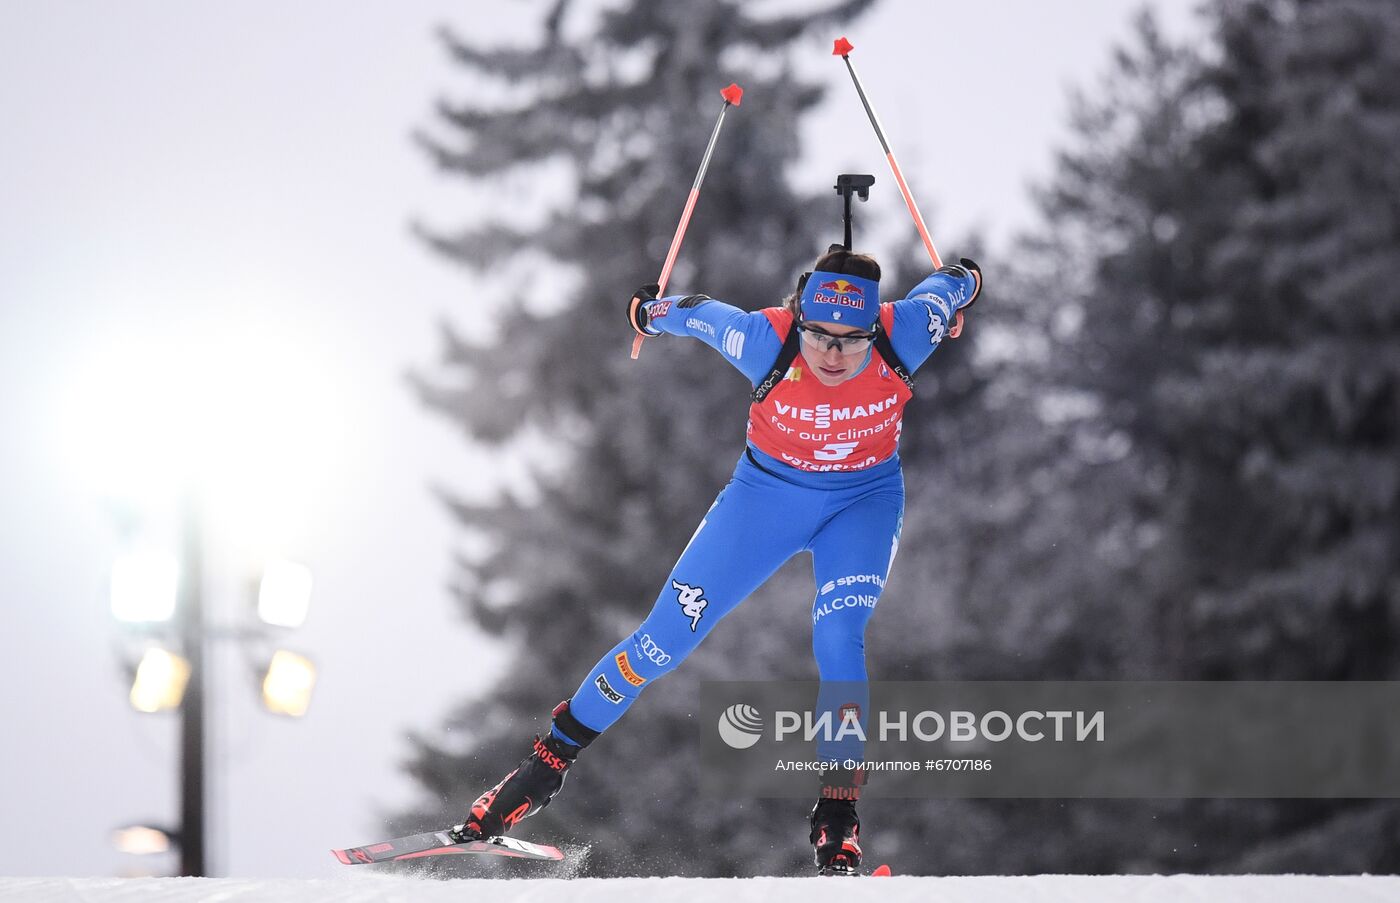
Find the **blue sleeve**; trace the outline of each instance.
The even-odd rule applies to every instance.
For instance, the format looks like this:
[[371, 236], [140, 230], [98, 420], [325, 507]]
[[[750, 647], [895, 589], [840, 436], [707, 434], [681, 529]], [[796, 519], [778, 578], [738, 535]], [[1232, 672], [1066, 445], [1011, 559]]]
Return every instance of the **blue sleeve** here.
[[965, 306], [971, 298], [975, 283], [971, 274], [964, 278], [950, 273], [935, 273], [926, 278], [911, 290], [906, 298], [893, 302], [894, 320], [891, 342], [896, 353], [911, 373], [924, 363], [945, 337], [957, 310]]
[[760, 312], [747, 312], [724, 302], [706, 298], [691, 307], [680, 307], [678, 303], [686, 296], [673, 296], [647, 303], [650, 327], [672, 335], [695, 337], [716, 349], [755, 385], [767, 375], [781, 349], [782, 344], [767, 317]]

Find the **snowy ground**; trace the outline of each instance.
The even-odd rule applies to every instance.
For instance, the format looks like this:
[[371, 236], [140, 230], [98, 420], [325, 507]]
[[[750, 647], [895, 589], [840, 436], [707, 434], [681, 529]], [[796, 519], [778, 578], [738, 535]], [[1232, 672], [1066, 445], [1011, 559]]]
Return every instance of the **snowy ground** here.
[[560, 903], [661, 903], [671, 901], [722, 901], [726, 903], [803, 903], [840, 896], [842, 903], [921, 903], [943, 901], [950, 903], [1160, 903], [1392, 903], [1400, 899], [1400, 877], [1353, 876], [1349, 877], [1273, 876], [1206, 877], [1194, 876], [903, 877], [882, 879], [754, 878], [718, 880], [714, 879], [661, 878], [554, 880], [434, 880], [397, 877], [376, 873], [348, 873], [343, 878], [320, 880], [263, 880], [168, 878], [116, 879], [0, 878], [0, 900], [39, 903], [168, 903], [396, 903]]

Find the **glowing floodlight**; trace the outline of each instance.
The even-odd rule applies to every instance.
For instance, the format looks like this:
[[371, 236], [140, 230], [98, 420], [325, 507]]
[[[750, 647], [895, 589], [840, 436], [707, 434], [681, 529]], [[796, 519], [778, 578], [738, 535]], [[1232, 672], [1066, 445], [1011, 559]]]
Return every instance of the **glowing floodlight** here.
[[190, 675], [190, 665], [184, 658], [164, 649], [154, 647], [147, 650], [138, 666], [129, 699], [133, 707], [142, 712], [151, 713], [178, 708]]
[[122, 555], [114, 562], [111, 577], [111, 604], [113, 615], [120, 620], [131, 622], [165, 621], [170, 619], [175, 611], [180, 567], [175, 557], [168, 553], [151, 550], [141, 550]]
[[145, 855], [163, 853], [168, 851], [175, 845], [170, 831], [146, 825], [132, 825], [115, 830], [112, 835], [113, 845], [119, 852], [138, 855]]
[[316, 670], [312, 662], [304, 656], [285, 650], [278, 650], [273, 655], [262, 684], [263, 701], [266, 708], [274, 713], [300, 717], [307, 712], [316, 677]]
[[299, 627], [306, 620], [314, 581], [310, 569], [303, 565], [285, 560], [274, 560], [267, 564], [259, 586], [258, 603], [258, 615], [265, 622], [272, 625], [291, 628]]

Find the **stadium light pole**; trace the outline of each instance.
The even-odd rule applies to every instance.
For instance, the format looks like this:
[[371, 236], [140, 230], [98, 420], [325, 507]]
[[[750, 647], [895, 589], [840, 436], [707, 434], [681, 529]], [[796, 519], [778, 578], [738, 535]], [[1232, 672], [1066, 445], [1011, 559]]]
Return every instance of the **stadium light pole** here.
[[[240, 554], [285, 544], [296, 527], [295, 511], [309, 502], [337, 442], [337, 423], [327, 400], [336, 398], [329, 368], [307, 353], [314, 346], [254, 325], [184, 335], [180, 330], [106, 338], [77, 372], [61, 408], [70, 431], [64, 446], [77, 475], [113, 512], [120, 536], [136, 548], [112, 565], [112, 614], [148, 647], [142, 666], [133, 669], [132, 706], [143, 713], [178, 709], [179, 823], [172, 838], [179, 845], [179, 875], [206, 876], [211, 868], [208, 856], [208, 771], [218, 737], [209, 724], [209, 709], [216, 706], [214, 640], [269, 641], [268, 630], [213, 623], [226, 546]], [[278, 570], [265, 574], [263, 622], [273, 628], [295, 629], [305, 617], [311, 590], [310, 569], [283, 562]], [[263, 683], [270, 710], [296, 718], [305, 712], [316, 677], [310, 659], [282, 655]], [[257, 367], [249, 367], [250, 351], [257, 351]]]
[[133, 708], [146, 713], [174, 710], [178, 713], [179, 750], [178, 754], [179, 828], [167, 833], [179, 852], [179, 875], [202, 878], [207, 874], [206, 839], [207, 710], [205, 597], [203, 584], [204, 554], [199, 505], [194, 491], [187, 486], [180, 494], [177, 512], [176, 555], [158, 554], [146, 548], [119, 559], [112, 568], [112, 612], [118, 620], [133, 625], [148, 639], [153, 629], [164, 640], [158, 645], [148, 645], [135, 671], [129, 698]]
[[176, 613], [181, 648], [189, 666], [189, 676], [180, 710], [180, 876], [205, 877], [207, 868], [206, 851], [206, 748], [207, 733], [205, 699], [206, 688], [204, 595], [202, 590], [203, 549], [198, 506], [191, 493], [186, 493], [182, 509], [181, 555], [185, 577], [180, 584], [180, 600]]
[[[203, 572], [206, 552], [200, 507], [195, 493], [186, 492], [180, 506], [178, 577], [175, 604], [139, 605], [134, 597], [155, 595], [169, 581], [133, 578], [126, 575], [135, 568], [122, 568], [123, 579], [114, 579], [114, 610], [126, 614], [128, 620], [156, 623], [167, 620], [177, 652], [172, 654], [160, 648], [148, 649], [147, 656], [168, 666], [154, 669], [155, 675], [139, 700], [135, 688], [142, 684], [144, 668], [138, 668], [131, 701], [138, 710], [149, 712], [176, 709], [179, 714], [179, 828], [167, 833], [179, 852], [179, 876], [204, 877], [208, 875], [206, 810], [208, 753], [208, 647], [214, 639], [268, 640], [267, 628], [295, 629], [305, 621], [313, 583], [310, 569], [293, 562], [275, 559], [266, 564], [258, 593], [258, 613], [266, 627], [243, 628], [210, 626], [206, 614]], [[261, 685], [264, 707], [270, 712], [296, 718], [306, 714], [315, 680], [315, 667], [307, 657], [279, 648], [263, 671]], [[160, 568], [147, 568], [159, 576], [167, 576]]]

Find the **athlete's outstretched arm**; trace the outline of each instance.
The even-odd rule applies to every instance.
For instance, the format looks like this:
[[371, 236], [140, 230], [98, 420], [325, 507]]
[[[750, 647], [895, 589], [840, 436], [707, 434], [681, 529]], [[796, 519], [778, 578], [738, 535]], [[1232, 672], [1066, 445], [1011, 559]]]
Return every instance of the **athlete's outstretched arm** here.
[[962, 264], [942, 267], [915, 286], [904, 299], [893, 302], [895, 323], [891, 338], [895, 351], [911, 372], [918, 368], [940, 344], [954, 320], [957, 312], [970, 306], [976, 299], [981, 287], [980, 270], [975, 263], [964, 258]]
[[637, 331], [650, 336], [666, 333], [698, 338], [716, 349], [754, 384], [766, 376], [783, 345], [768, 319], [761, 313], [750, 313], [702, 294], [680, 295], [658, 299], [646, 297], [648, 286], [634, 296], [629, 306], [629, 321]]

